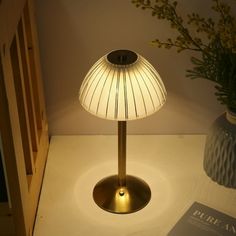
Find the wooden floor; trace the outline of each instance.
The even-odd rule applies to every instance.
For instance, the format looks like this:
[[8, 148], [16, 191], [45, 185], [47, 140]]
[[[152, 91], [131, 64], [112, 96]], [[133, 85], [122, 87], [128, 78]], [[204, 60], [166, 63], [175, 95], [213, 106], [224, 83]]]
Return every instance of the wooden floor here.
[[117, 170], [117, 136], [54, 136], [51, 140], [49, 154], [35, 228], [34, 236], [50, 236], [54, 235], [61, 236], [132, 236], [157, 236], [166, 235], [180, 217], [193, 202], [197, 201], [236, 217], [236, 191], [217, 185], [208, 178], [203, 171], [202, 166], [203, 151], [205, 139], [205, 135], [185, 135], [181, 136], [175, 135], [130, 135], [127, 141], [127, 164], [128, 174], [135, 175], [143, 179], [151, 186], [152, 196], [150, 203], [142, 210], [132, 214], [124, 215], [111, 214], [100, 209], [94, 202], [92, 198], [93, 186], [103, 177], [115, 174]]

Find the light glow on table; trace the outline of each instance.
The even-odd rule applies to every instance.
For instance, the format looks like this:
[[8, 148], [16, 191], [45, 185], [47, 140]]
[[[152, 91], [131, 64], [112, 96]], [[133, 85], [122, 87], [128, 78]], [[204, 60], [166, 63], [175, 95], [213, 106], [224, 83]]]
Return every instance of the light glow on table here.
[[90, 169], [82, 175], [79, 176], [75, 185], [74, 192], [74, 197], [78, 211], [86, 217], [90, 221], [96, 222], [103, 225], [111, 226], [119, 228], [120, 227], [136, 225], [142, 223], [147, 222], [151, 220], [161, 216], [167, 209], [171, 205], [171, 201], [173, 201], [170, 184], [166, 178], [164, 173], [157, 169], [137, 162], [128, 162], [129, 169], [127, 174], [137, 176], [142, 179], [149, 184], [152, 192], [151, 200], [146, 207], [139, 211], [134, 213], [122, 215], [113, 214], [105, 211], [98, 207], [95, 203], [92, 196], [94, 185], [101, 179], [107, 176], [116, 174], [113, 170], [116, 163], [109, 162], [105, 162]]

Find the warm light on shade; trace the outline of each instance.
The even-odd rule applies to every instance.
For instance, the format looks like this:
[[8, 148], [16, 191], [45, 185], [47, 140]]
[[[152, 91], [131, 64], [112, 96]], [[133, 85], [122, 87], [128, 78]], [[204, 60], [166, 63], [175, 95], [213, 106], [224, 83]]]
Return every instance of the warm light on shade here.
[[79, 98], [80, 102], [85, 109], [92, 114], [105, 119], [124, 121], [142, 118], [150, 115], [160, 109], [165, 102], [166, 98], [166, 91], [159, 74], [147, 60], [141, 56], [133, 52], [126, 50], [117, 50], [106, 55], [99, 59], [92, 67], [86, 76], [80, 89]]

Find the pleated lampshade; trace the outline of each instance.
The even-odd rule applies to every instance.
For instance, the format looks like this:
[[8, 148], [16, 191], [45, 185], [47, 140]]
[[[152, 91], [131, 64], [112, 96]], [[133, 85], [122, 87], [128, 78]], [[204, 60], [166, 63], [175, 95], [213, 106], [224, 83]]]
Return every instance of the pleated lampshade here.
[[163, 83], [158, 73], [148, 61], [137, 53], [127, 50], [117, 50], [109, 53], [98, 60], [92, 67], [87, 74], [80, 88], [79, 97], [80, 102], [84, 109], [96, 116], [106, 119], [112, 120], [125, 121], [143, 118], [152, 114], [161, 108], [166, 100], [166, 91]]

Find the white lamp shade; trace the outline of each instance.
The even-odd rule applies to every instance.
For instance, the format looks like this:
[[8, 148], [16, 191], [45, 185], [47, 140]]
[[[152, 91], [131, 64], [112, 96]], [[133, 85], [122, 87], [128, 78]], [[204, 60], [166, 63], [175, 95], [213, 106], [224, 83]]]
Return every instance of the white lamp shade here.
[[134, 52], [127, 50], [116, 50], [100, 58], [92, 67], [87, 74], [80, 88], [79, 97], [80, 102], [84, 109], [96, 116], [111, 120], [125, 121], [143, 118], [152, 114], [161, 108], [166, 100], [166, 91], [163, 83], [158, 73], [150, 63], [146, 59]]

